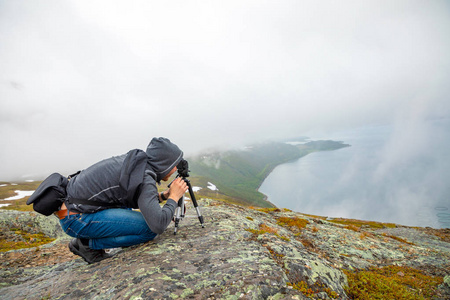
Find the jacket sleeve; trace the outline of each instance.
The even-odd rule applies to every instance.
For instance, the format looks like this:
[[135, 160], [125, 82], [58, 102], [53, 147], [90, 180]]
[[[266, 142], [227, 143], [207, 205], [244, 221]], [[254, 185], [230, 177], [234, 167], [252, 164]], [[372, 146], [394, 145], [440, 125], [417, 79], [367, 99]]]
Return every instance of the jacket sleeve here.
[[138, 201], [138, 205], [140, 210], [143, 215], [145, 220], [149, 227], [152, 232], [159, 234], [163, 233], [170, 223], [174, 215], [177, 204], [173, 199], [169, 199], [163, 207], [160, 206], [158, 198], [158, 193], [155, 180], [153, 179], [151, 175], [146, 172], [144, 175], [144, 179], [140, 195]]

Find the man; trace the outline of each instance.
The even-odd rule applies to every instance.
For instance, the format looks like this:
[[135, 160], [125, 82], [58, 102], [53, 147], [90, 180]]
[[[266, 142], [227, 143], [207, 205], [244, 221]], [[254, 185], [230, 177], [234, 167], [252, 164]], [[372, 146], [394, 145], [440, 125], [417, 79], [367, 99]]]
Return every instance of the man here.
[[[60, 211], [56, 213], [60, 219], [61, 226], [66, 233], [75, 238], [69, 244], [70, 251], [80, 256], [89, 263], [97, 262], [111, 256], [103, 250], [111, 248], [125, 247], [146, 242], [154, 239], [159, 234], [163, 233], [173, 218], [178, 201], [188, 189], [187, 184], [180, 178], [175, 179], [169, 189], [158, 195], [156, 183], [160, 184], [161, 180], [166, 181], [177, 170], [177, 166], [183, 157], [183, 152], [166, 138], [153, 138], [145, 152], [138, 150], [133, 150], [126, 154], [101, 161], [82, 171], [70, 180], [67, 186], [67, 197]], [[164, 200], [168, 200], [162, 208], [159, 203]], [[139, 208], [140, 212], [131, 209]]]

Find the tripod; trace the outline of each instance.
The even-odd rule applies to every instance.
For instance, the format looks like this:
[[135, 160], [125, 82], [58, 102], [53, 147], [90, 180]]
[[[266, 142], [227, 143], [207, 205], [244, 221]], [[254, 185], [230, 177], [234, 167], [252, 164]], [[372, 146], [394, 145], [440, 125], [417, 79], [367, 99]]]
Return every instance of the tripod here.
[[[186, 160], [182, 159], [177, 167], [178, 174], [175, 178], [181, 177], [185, 181], [188, 186], [188, 190], [192, 201], [197, 213], [198, 218], [203, 229], [204, 227], [204, 221], [197, 203], [190, 181], [185, 177], [189, 177], [188, 163]], [[176, 235], [179, 223], [185, 216], [185, 206], [184, 195], [179, 199], [175, 214], [175, 220], [174, 235]], [[170, 188], [170, 183], [169, 186]]]

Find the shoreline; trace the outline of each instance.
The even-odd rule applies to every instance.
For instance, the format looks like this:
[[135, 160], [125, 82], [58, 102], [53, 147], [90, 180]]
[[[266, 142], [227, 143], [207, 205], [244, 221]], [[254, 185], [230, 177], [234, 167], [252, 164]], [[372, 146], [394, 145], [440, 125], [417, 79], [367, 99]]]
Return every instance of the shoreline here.
[[[268, 196], [259, 190], [264, 182], [272, 173], [275, 169], [277, 167], [285, 164], [292, 163], [296, 162], [302, 158], [308, 155], [316, 152], [333, 151], [338, 150], [344, 148], [351, 147], [351, 145], [349, 144], [344, 144], [343, 142], [339, 142], [337, 143], [342, 143], [341, 147], [330, 149], [311, 150], [311, 151], [307, 153], [303, 153], [297, 158], [286, 161], [276, 165], [270, 169], [270, 170], [264, 177], [256, 190], [256, 191], [260, 193], [264, 196], [262, 200], [266, 202], [277, 208], [279, 207], [274, 204], [274, 203], [268, 200]], [[319, 141], [310, 141], [313, 142], [321, 142]]]
[[274, 204], [274, 203], [268, 200], [268, 196], [259, 190], [264, 182], [272, 173], [275, 169], [276, 168], [279, 166], [290, 163], [293, 163], [304, 157], [309, 154], [310, 154], [317, 151], [312, 151], [312, 152], [304, 154], [299, 157], [295, 159], [290, 160], [276, 165], [272, 168], [270, 170], [264, 177], [261, 182], [258, 186], [256, 190], [256, 191], [260, 193], [264, 196], [263, 201], [264, 201], [272, 205], [273, 207], [278, 208], [280, 208]]

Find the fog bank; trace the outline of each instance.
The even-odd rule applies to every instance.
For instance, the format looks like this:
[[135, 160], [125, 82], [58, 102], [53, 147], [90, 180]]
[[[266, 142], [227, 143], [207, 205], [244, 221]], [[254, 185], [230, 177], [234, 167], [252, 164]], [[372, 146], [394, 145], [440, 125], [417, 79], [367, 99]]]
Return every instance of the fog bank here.
[[[104, 158], [123, 153], [133, 148], [144, 148], [153, 136], [166, 136], [179, 145], [188, 155], [209, 148], [228, 148], [272, 138], [319, 134], [373, 124], [394, 124], [399, 131], [409, 128], [421, 133], [423, 120], [450, 116], [450, 53], [450, 5], [448, 1], [348, 1], [344, 3], [333, 1], [225, 1], [170, 1], [46, 1], [0, 1], [0, 138], [0, 180], [35, 179], [56, 171], [69, 174]], [[392, 152], [386, 163], [395, 164], [402, 160], [403, 155]], [[384, 173], [382, 165], [377, 172]]]

